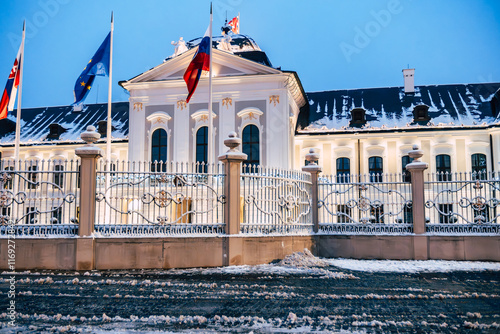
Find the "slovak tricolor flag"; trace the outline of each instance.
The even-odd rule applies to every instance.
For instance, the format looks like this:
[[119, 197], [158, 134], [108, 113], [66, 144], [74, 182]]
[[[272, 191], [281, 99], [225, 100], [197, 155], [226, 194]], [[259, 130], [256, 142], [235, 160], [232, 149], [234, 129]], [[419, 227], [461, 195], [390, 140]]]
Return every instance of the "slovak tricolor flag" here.
[[200, 78], [203, 71], [210, 71], [210, 56], [211, 52], [210, 39], [210, 33], [208, 28], [206, 34], [201, 41], [195, 54], [192, 60], [184, 74], [183, 78], [187, 85], [188, 95], [186, 99], [186, 103], [189, 103], [190, 99], [194, 93], [198, 84]]
[[21, 45], [16, 58], [12, 69], [9, 75], [6, 86], [3, 93], [0, 104], [0, 119], [7, 118], [8, 112], [13, 110], [15, 102], [17, 92], [20, 81], [22, 46]]

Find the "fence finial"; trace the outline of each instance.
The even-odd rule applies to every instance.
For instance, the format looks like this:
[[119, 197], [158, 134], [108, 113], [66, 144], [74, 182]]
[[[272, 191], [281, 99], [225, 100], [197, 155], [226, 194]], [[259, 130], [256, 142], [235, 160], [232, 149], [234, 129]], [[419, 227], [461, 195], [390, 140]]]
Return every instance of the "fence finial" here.
[[316, 161], [320, 160], [319, 159], [319, 154], [315, 148], [311, 148], [308, 154], [306, 154], [305, 158], [309, 163], [309, 165], [317, 165]]
[[423, 151], [419, 149], [419, 146], [415, 144], [414, 146], [413, 144], [412, 150], [409, 151], [408, 154], [412, 159], [413, 157], [413, 162], [420, 162], [420, 160], [419, 160], [423, 155]]
[[92, 146], [94, 142], [95, 142], [100, 139], [101, 135], [97, 132], [95, 127], [91, 125], [89, 125], [86, 130], [81, 135], [81, 139], [85, 141], [86, 142], [86, 146]]
[[229, 152], [237, 152], [236, 148], [241, 144], [241, 139], [237, 137], [237, 134], [233, 131], [228, 134], [228, 139], [227, 137], [224, 141], [225, 147], [226, 145], [229, 149], [228, 153]]

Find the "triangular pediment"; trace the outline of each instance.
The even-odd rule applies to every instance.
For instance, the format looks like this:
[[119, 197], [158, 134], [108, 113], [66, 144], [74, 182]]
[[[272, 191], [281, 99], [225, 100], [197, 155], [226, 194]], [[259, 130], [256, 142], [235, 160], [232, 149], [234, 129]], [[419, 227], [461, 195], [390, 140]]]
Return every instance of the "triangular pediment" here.
[[[213, 49], [213, 55], [212, 66], [214, 75], [218, 77], [229, 76], [257, 75], [258, 74], [278, 74], [282, 71], [273, 68], [244, 58], [231, 53]], [[143, 73], [127, 81], [129, 83], [142, 83], [155, 81], [176, 80], [182, 79], [184, 73], [192, 59], [197, 48], [193, 48], [185, 53], [170, 59], [146, 72]]]

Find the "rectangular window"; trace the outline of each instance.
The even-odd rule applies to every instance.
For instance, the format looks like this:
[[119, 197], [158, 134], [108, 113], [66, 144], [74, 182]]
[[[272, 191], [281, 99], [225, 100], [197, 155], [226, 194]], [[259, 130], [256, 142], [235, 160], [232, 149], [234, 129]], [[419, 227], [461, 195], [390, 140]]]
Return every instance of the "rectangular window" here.
[[406, 204], [403, 211], [404, 215], [404, 223], [411, 224], [409, 223], [413, 223], [413, 213], [412, 206], [406, 206]]
[[487, 168], [486, 155], [484, 154], [472, 154], [471, 158], [472, 174], [473, 179], [478, 180], [486, 180], [487, 178]]
[[348, 158], [339, 158], [336, 160], [337, 178], [337, 183], [349, 183], [350, 179], [350, 159]]
[[11, 213], [11, 207], [2, 207], [1, 211], [1, 215], [5, 217], [9, 217], [10, 219]]
[[[306, 166], [307, 166], [311, 164], [312, 162], [311, 162], [307, 160], [306, 159], [304, 163], [305, 165]], [[318, 160], [317, 160], [312, 161], [317, 164], [318, 164]]]
[[456, 218], [451, 215], [453, 211], [453, 204], [449, 203], [445, 204], [438, 204], [439, 214], [439, 223], [442, 224], [454, 223], [456, 222]]
[[372, 205], [370, 208], [370, 222], [373, 223], [378, 223], [383, 224], [384, 222], [384, 210], [383, 205]]
[[375, 156], [369, 158], [369, 168], [370, 182], [382, 182], [383, 166], [383, 159], [380, 157]]
[[29, 172], [28, 176], [28, 180], [31, 182], [28, 182], [28, 189], [35, 189], [37, 186], [37, 166], [31, 166], [27, 168]]
[[37, 222], [37, 208], [35, 207], [27, 207], [26, 210], [26, 224], [36, 224]]
[[51, 223], [54, 224], [61, 224], [62, 222], [62, 207], [53, 207], [52, 210], [53, 210], [51, 213]]
[[452, 180], [451, 173], [451, 163], [450, 156], [448, 155], [443, 154], [441, 155], [437, 155], [436, 158], [436, 164], [437, 180], [440, 181], [450, 181]]
[[64, 175], [62, 172], [64, 171], [64, 169], [63, 165], [59, 164], [54, 166], [53, 183], [62, 188], [63, 187], [63, 183]]
[[350, 223], [351, 221], [351, 209], [346, 205], [337, 205], [337, 223]]
[[406, 169], [406, 165], [407, 165], [413, 161], [413, 158], [412, 158], [407, 155], [402, 157], [402, 170], [403, 182], [411, 182], [411, 173]]
[[[15, 174], [14, 173], [10, 173], [8, 174], [12, 177], [11, 178], [7, 180], [4, 184], [4, 189], [12, 189], [13, 187], [13, 179]], [[14, 171], [14, 166], [9, 166], [4, 168], [6, 169], [4, 170], [9, 171]]]

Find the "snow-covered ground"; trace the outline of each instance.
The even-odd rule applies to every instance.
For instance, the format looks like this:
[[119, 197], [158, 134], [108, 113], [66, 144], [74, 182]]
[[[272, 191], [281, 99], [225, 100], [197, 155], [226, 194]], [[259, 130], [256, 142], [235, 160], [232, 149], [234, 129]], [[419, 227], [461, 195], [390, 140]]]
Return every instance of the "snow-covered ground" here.
[[[361, 260], [317, 258], [305, 249], [272, 264], [249, 266], [160, 270], [98, 271], [79, 272], [27, 271], [17, 273], [16, 287], [17, 327], [7, 327], [8, 313], [0, 308], [0, 334], [17, 332], [26, 333], [225, 333], [381, 333], [387, 332], [410, 333], [416, 332], [453, 333], [471, 331], [493, 333], [500, 331], [500, 310], [493, 305], [500, 305], [500, 263], [486, 262]], [[7, 305], [10, 273], [5, 271], [0, 276], [0, 305]]]
[[364, 260], [342, 259], [329, 259], [324, 261], [333, 266], [343, 269], [347, 269], [356, 271], [371, 272], [415, 273], [422, 272], [441, 272], [464, 271], [483, 271], [487, 270], [496, 271], [500, 271], [500, 263], [494, 262], [466, 261], [453, 261], [435, 260], [415, 261], [379, 260]]

